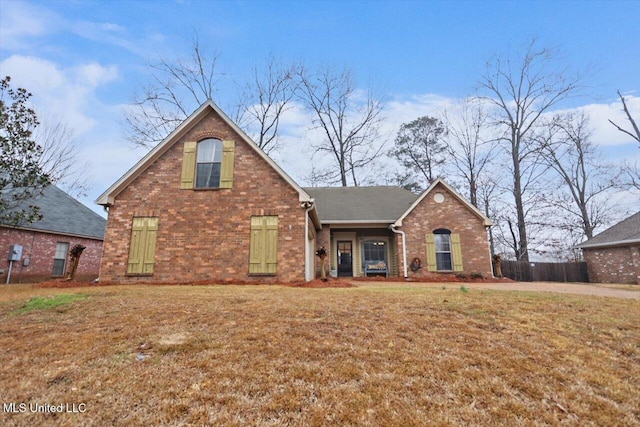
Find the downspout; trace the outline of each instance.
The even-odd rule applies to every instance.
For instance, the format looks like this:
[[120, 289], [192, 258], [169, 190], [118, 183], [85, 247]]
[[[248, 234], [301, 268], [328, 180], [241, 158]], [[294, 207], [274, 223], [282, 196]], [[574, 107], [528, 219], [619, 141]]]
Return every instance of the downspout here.
[[391, 231], [402, 236], [403, 258], [403, 265], [404, 279], [408, 279], [407, 261], [406, 254], [406, 243], [405, 232], [401, 230], [397, 230], [395, 225], [393, 224], [392, 223], [389, 227]]
[[305, 281], [309, 281], [312, 280], [310, 276], [311, 276], [308, 263], [309, 263], [309, 213], [311, 209], [313, 209], [314, 203], [311, 201], [301, 203], [301, 207], [305, 209], [305, 236], [304, 240], [305, 256]]

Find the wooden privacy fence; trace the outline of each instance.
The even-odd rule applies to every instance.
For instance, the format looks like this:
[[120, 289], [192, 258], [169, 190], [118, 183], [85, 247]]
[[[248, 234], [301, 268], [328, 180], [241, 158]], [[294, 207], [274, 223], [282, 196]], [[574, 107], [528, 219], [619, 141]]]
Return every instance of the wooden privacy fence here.
[[503, 276], [518, 281], [543, 281], [566, 282], [589, 282], [588, 277], [586, 263], [582, 262], [551, 263], [545, 262], [509, 261], [503, 260], [501, 266]]

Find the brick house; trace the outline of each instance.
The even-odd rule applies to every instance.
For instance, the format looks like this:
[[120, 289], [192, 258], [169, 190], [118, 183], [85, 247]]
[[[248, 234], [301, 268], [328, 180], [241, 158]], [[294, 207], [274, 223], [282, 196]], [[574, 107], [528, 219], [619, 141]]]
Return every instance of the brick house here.
[[[96, 200], [109, 211], [101, 269], [100, 280], [112, 282], [164, 282], [217, 281], [286, 282], [312, 280], [320, 269], [314, 252], [323, 245], [330, 253], [330, 267], [339, 276], [357, 276], [372, 274], [399, 276], [427, 275], [439, 272], [477, 272], [487, 276], [492, 275], [486, 228], [492, 223], [443, 181], [437, 179], [420, 197], [397, 187], [301, 188], [212, 102], [207, 101]], [[412, 271], [410, 263], [415, 257], [419, 259]]]
[[[76, 273], [76, 279], [81, 280], [98, 278], [106, 220], [54, 185], [46, 187], [41, 197], [24, 202], [25, 205], [34, 205], [39, 207], [42, 219], [34, 223], [14, 226], [0, 224], [0, 244], [2, 259], [0, 266], [2, 283], [6, 283], [11, 265], [10, 283], [39, 281], [63, 276], [69, 264], [69, 251], [76, 243], [85, 246]], [[20, 248], [15, 260], [10, 263], [8, 254], [11, 248]]]
[[640, 211], [590, 239], [576, 246], [582, 250], [587, 267], [588, 275], [591, 282], [613, 283], [640, 284]]

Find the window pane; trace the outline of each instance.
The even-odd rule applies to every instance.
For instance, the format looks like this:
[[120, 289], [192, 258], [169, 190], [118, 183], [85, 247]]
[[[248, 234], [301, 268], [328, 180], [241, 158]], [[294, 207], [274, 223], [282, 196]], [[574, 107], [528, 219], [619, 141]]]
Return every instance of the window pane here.
[[385, 242], [372, 242], [364, 242], [363, 245], [364, 261], [386, 261]]
[[199, 142], [197, 148], [197, 163], [209, 163], [214, 161], [215, 140], [211, 139], [207, 139]]
[[222, 160], [222, 151], [223, 147], [222, 146], [222, 142], [218, 140], [215, 140], [214, 154], [213, 161], [214, 162], [221, 162]]
[[220, 163], [203, 163], [197, 165], [196, 180], [196, 188], [215, 188], [219, 187], [220, 177], [220, 171], [221, 167]]
[[437, 270], [452, 270], [451, 255], [452, 254], [445, 252], [441, 252], [443, 253], [436, 253], [436, 258]]
[[64, 273], [65, 259], [54, 259], [53, 269], [52, 274], [52, 276], [62, 276]]
[[450, 236], [447, 234], [435, 234], [435, 248], [436, 252], [450, 252]]
[[69, 243], [59, 242], [56, 246], [55, 254], [54, 255], [54, 259], [66, 259], [67, 255], [68, 247]]

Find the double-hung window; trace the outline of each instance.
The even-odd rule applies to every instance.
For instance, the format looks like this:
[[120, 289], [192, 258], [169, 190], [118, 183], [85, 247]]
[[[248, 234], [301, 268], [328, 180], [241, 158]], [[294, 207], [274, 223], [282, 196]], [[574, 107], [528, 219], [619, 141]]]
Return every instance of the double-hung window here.
[[439, 228], [426, 235], [426, 250], [428, 271], [451, 271], [458, 272], [463, 271], [462, 255], [460, 239], [460, 235], [456, 233], [451, 233], [449, 229]]
[[195, 188], [219, 188], [220, 184], [220, 180], [222, 156], [222, 141], [215, 139], [206, 139], [199, 142], [197, 146], [196, 184]]
[[228, 189], [233, 187], [234, 162], [235, 154], [235, 144], [233, 140], [222, 140], [214, 138], [209, 138], [198, 141], [200, 142], [190, 141], [184, 142], [183, 151], [183, 159], [180, 188], [185, 189]]
[[64, 273], [69, 246], [69, 243], [65, 242], [58, 242], [56, 246], [53, 265], [52, 276], [62, 276]]
[[436, 261], [437, 271], [449, 271], [453, 270], [452, 265], [451, 248], [450, 231], [443, 229], [434, 230], [434, 237]]

